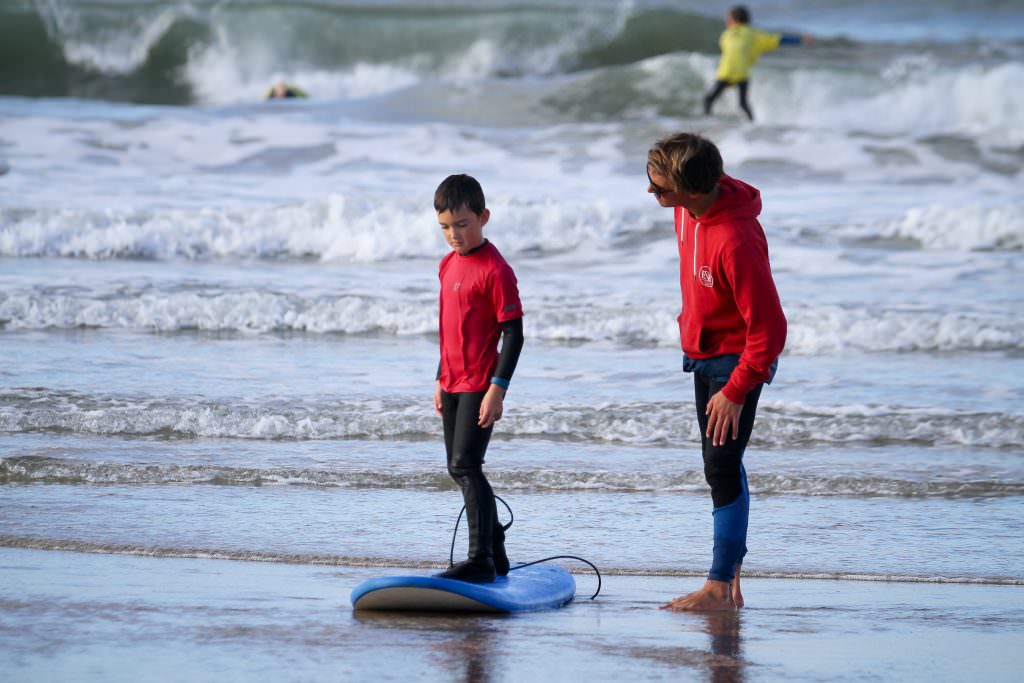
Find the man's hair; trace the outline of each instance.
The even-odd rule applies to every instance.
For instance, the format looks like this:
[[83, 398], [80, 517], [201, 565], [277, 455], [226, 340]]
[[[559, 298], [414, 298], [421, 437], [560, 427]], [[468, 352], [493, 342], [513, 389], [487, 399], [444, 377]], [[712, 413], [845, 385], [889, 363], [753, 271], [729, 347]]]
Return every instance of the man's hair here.
[[486, 207], [484, 193], [478, 181], [471, 176], [464, 174], [449, 175], [436, 189], [434, 197], [434, 207], [436, 212], [450, 211], [455, 212], [465, 207], [477, 215], [481, 215]]
[[677, 191], [709, 194], [716, 186], [723, 173], [723, 162], [718, 148], [710, 141], [696, 134], [688, 133], [678, 133], [661, 139], [648, 151], [648, 170], [672, 181]]
[[745, 5], [736, 5], [730, 9], [729, 14], [730, 18], [736, 22], [742, 24], [750, 24], [750, 13], [748, 9]]

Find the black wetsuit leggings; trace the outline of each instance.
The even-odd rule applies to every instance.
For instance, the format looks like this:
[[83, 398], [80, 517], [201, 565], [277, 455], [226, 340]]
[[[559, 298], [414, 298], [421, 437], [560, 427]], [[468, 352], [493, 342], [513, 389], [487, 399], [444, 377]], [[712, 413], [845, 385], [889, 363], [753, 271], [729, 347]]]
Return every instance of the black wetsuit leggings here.
[[725, 382], [711, 380], [698, 373], [694, 373], [696, 408], [701, 437], [705, 476], [711, 490], [714, 508], [719, 508], [735, 501], [743, 491], [743, 481], [742, 458], [753, 428], [758, 400], [763, 385], [758, 385], [748, 392], [741, 413], [737, 439], [733, 439], [730, 432], [724, 445], [714, 446], [711, 439], [706, 436], [708, 418], [706, 414], [707, 404], [711, 397], [725, 386]]
[[734, 84], [726, 81], [718, 80], [712, 89], [704, 98], [704, 111], [706, 115], [710, 115], [712, 106], [714, 102], [726, 88], [732, 85], [736, 85], [739, 92], [739, 104], [750, 120], [753, 121], [754, 117], [747, 101], [748, 85], [748, 81], [744, 80]]
[[485, 453], [494, 426], [483, 429], [478, 425], [480, 405], [486, 392], [450, 393], [441, 391], [442, 413], [448, 472], [462, 490], [469, 530], [469, 559], [477, 559], [492, 555], [492, 536], [497, 517], [494, 493], [482, 470]]

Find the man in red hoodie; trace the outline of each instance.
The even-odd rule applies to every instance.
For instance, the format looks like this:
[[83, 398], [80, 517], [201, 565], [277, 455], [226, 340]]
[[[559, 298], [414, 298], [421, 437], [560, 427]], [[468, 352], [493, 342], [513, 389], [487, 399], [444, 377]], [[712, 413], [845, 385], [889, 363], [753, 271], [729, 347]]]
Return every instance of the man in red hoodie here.
[[761, 387], [772, 379], [785, 342], [787, 326], [769, 264], [767, 241], [757, 218], [762, 208], [758, 189], [724, 174], [720, 152], [712, 142], [695, 134], [681, 133], [659, 140], [648, 153], [648, 190], [663, 207], [674, 207], [677, 242], [679, 251], [682, 310], [678, 318], [685, 371], [693, 373], [705, 471], [713, 499], [714, 548], [712, 566], [704, 587], [663, 606], [675, 610], [713, 610], [734, 609], [744, 606], [738, 577], [746, 548], [749, 495], [742, 457], [752, 430]]

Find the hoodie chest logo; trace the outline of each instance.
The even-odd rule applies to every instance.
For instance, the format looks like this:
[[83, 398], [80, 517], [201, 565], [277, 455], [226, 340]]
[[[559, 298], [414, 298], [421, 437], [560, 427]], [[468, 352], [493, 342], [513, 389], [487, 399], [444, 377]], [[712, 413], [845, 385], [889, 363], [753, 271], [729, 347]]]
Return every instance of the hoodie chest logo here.
[[713, 288], [714, 282], [713, 276], [709, 267], [707, 266], [701, 266], [699, 273], [700, 282], [704, 287]]

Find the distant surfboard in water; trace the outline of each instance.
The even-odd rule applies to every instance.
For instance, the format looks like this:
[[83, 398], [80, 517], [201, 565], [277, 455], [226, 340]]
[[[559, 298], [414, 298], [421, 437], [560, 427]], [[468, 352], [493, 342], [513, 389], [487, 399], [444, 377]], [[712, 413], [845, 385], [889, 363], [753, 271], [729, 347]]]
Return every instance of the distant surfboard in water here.
[[354, 610], [367, 610], [451, 612], [481, 612], [506, 613], [558, 608], [572, 601], [575, 591], [575, 581], [569, 572], [557, 566], [532, 565], [518, 569], [513, 568], [507, 577], [498, 577], [493, 583], [477, 584], [431, 576], [399, 576], [375, 578], [363, 582], [352, 591], [351, 598]]

